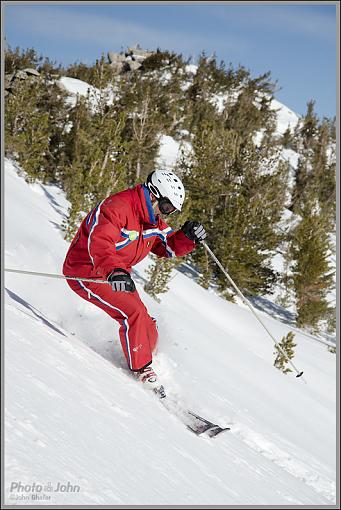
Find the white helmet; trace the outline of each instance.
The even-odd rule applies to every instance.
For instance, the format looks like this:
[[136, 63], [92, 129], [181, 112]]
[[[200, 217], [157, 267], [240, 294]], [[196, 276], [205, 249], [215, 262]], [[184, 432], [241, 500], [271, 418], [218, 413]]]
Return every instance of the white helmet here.
[[173, 172], [164, 170], [157, 170], [150, 173], [147, 179], [146, 184], [151, 193], [156, 197], [158, 201], [163, 198], [167, 198], [171, 203], [177, 210], [181, 211], [182, 206], [185, 198], [185, 190], [183, 185], [181, 181]]

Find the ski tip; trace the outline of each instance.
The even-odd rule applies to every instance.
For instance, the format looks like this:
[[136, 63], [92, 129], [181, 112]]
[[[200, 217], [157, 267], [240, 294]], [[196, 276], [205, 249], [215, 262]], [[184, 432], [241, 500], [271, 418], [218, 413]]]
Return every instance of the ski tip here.
[[296, 375], [296, 378], [301, 377], [303, 375], [303, 371], [302, 371]]
[[219, 434], [225, 431], [227, 431], [231, 429], [228, 427], [223, 427], [225, 428], [220, 427], [216, 427], [218, 428], [212, 429], [207, 431], [207, 435], [208, 434], [210, 438], [214, 438], [215, 437]]

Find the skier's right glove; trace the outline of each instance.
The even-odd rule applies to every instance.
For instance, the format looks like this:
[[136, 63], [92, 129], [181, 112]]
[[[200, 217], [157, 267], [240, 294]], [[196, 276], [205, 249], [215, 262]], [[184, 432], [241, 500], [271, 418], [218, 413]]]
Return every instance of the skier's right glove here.
[[135, 284], [131, 277], [129, 273], [123, 269], [117, 268], [112, 271], [107, 277], [108, 282], [110, 282], [113, 291], [132, 292], [136, 290]]

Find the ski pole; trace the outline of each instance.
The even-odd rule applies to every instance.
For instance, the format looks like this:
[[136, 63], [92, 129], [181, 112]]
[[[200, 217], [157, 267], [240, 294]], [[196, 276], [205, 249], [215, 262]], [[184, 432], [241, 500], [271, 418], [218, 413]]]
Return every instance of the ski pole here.
[[[249, 308], [253, 314], [260, 323], [264, 328], [273, 341], [277, 348], [287, 360], [288, 362], [293, 368], [297, 374], [296, 377], [300, 377], [303, 375], [303, 371], [299, 371], [288, 357], [288, 356], [282, 349], [272, 334], [261, 319], [256, 312], [254, 308], [239, 289], [220, 262], [206, 243], [204, 240], [202, 243], [205, 249], [215, 262], [221, 270], [232, 285], [238, 294]], [[302, 378], [305, 382], [304, 378]]]
[[57, 278], [64, 279], [81, 281], [97, 283], [106, 284], [110, 284], [110, 282], [103, 280], [92, 279], [73, 276], [66, 276], [58, 274], [48, 273], [43, 273], [30, 271], [26, 271], [13, 269], [9, 269], [5, 268], [4, 271], [7, 272], [17, 273], [22, 274], [40, 276], [44, 277]]

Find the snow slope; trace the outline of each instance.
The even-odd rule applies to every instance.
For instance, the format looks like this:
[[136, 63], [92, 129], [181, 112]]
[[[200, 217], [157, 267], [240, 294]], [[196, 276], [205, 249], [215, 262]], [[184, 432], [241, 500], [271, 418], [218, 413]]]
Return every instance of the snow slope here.
[[[195, 436], [152, 395], [137, 383], [126, 370], [118, 339], [117, 327], [106, 314], [77, 297], [62, 280], [5, 273], [5, 503], [22, 504], [193, 505], [297, 505], [326, 505], [335, 503], [336, 437], [335, 410], [335, 357], [323, 345], [300, 333], [296, 334], [296, 365], [304, 370], [307, 384], [292, 374], [284, 375], [273, 367], [274, 349], [270, 340], [247, 309], [227, 302], [178, 271], [174, 272], [169, 291], [158, 304], [143, 291], [144, 272], [149, 262], [145, 260], [137, 266], [134, 275], [137, 287], [151, 314], [158, 319], [160, 338], [159, 352], [154, 363], [169, 394], [210, 419], [231, 427], [231, 431], [212, 439]], [[27, 183], [18, 175], [12, 162], [7, 160], [5, 171], [5, 267], [59, 273], [68, 245], [63, 239], [60, 226], [68, 206], [62, 191], [56, 187]], [[264, 314], [263, 319], [278, 340], [289, 331], [289, 327]]]

